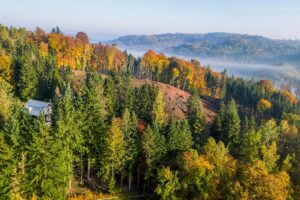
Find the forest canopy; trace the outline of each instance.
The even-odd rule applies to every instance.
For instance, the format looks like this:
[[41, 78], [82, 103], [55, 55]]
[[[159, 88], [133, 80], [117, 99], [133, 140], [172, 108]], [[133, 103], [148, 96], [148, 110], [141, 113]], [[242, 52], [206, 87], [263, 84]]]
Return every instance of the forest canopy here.
[[[300, 125], [300, 103], [291, 91], [277, 89], [269, 80], [250, 80], [227, 75], [226, 70], [220, 73], [196, 60], [185, 60], [149, 50], [139, 59], [115, 46], [90, 43], [87, 35], [80, 31], [75, 37], [63, 34], [58, 26], [48, 33], [38, 27], [34, 32], [21, 28], [7, 27], [0, 25], [0, 199], [93, 199], [99, 196], [122, 196], [130, 194], [145, 194], [147, 198], [162, 199], [283, 199], [299, 199], [300, 175], [299, 129]], [[173, 87], [188, 94], [188, 100], [183, 103], [186, 109], [178, 105], [185, 113], [184, 118], [177, 118], [166, 111], [166, 93], [171, 92]], [[42, 113], [37, 117], [33, 117], [22, 107], [30, 99], [51, 102], [51, 122], [47, 123]], [[203, 107], [203, 101], [209, 102], [216, 110], [216, 115], [210, 122]], [[145, 84], [137, 86], [133, 83], [137, 80], [144, 80]], [[161, 90], [160, 83], [170, 87], [169, 91]], [[179, 96], [168, 101], [177, 104]], [[78, 188], [85, 190], [83, 195]]]

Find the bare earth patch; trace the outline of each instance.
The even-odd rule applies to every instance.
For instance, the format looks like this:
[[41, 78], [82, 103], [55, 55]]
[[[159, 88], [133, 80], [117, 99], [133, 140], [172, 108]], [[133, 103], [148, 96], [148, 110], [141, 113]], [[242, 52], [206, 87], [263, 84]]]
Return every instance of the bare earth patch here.
[[[190, 96], [190, 94], [173, 86], [159, 82], [153, 81], [146, 79], [133, 79], [132, 84], [132, 86], [137, 87], [139, 87], [146, 83], [160, 88], [160, 89], [164, 95], [164, 99], [166, 104], [165, 106], [165, 110], [169, 115], [178, 119], [184, 119], [187, 113], [187, 103]], [[206, 119], [208, 123], [212, 123], [216, 117], [217, 113], [216, 109], [214, 105], [208, 101], [204, 99], [201, 99], [201, 100], [205, 115], [206, 115]]]

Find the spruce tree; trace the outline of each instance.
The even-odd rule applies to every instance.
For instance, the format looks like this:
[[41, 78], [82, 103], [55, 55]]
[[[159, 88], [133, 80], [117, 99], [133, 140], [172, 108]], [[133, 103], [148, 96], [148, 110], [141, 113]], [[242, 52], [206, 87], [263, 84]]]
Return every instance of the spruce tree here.
[[34, 195], [42, 199], [64, 199], [66, 196], [66, 184], [69, 178], [70, 171], [69, 164], [68, 153], [69, 152], [65, 153], [65, 146], [61, 140], [55, 140], [52, 133], [51, 134], [49, 125], [46, 124], [43, 116], [40, 116], [34, 123], [35, 130], [32, 134], [32, 139], [29, 146], [27, 148], [27, 154], [28, 158], [26, 161], [25, 169], [26, 173], [26, 183], [25, 187], [26, 193], [26, 197], [30, 198]]
[[227, 104], [224, 115], [224, 119], [222, 123], [222, 134], [224, 139], [224, 143], [228, 146], [232, 154], [233, 152], [234, 156], [236, 152], [237, 153], [239, 145], [240, 145], [240, 120], [238, 112], [237, 106], [234, 100], [233, 99]]
[[168, 149], [172, 152], [176, 153], [177, 152], [181, 152], [189, 150], [192, 147], [193, 143], [192, 135], [187, 121], [180, 122], [173, 119], [170, 122], [168, 129]]
[[136, 117], [134, 113], [130, 115], [129, 110], [125, 108], [125, 111], [122, 117], [122, 123], [121, 128], [124, 135], [125, 155], [125, 161], [126, 167], [129, 173], [129, 191], [131, 188], [132, 179], [132, 175], [134, 168], [134, 167], [138, 154], [138, 148], [139, 136], [137, 130], [137, 121]]
[[203, 145], [205, 144], [208, 137], [208, 135], [206, 133], [206, 122], [205, 117], [203, 113], [203, 110], [202, 105], [200, 99], [197, 95], [194, 95], [190, 97], [188, 101], [188, 114], [187, 114], [189, 125], [190, 125], [193, 137], [194, 144], [197, 149], [198, 149]]
[[159, 90], [158, 91], [155, 100], [153, 104], [152, 116], [152, 120], [153, 124], [157, 124], [160, 128], [164, 126], [166, 122], [167, 118], [167, 115], [164, 110], [165, 104], [163, 97], [163, 93]]
[[212, 134], [211, 134], [217, 141], [221, 140], [224, 141], [223, 135], [222, 132], [222, 123], [224, 119], [225, 107], [225, 106], [224, 102], [221, 102], [219, 112], [218, 110], [218, 114], [212, 126], [211, 131], [212, 129]]
[[11, 189], [11, 181], [10, 177], [12, 176], [13, 170], [13, 165], [15, 161], [15, 159], [12, 148], [8, 146], [1, 132], [0, 134], [0, 199], [8, 199], [9, 193]]
[[106, 135], [103, 154], [103, 160], [101, 164], [101, 175], [108, 183], [108, 189], [110, 193], [114, 193], [116, 192], [115, 183], [116, 182], [115, 178], [115, 174], [119, 172], [121, 172], [122, 168], [125, 158], [125, 149], [124, 134], [122, 133], [120, 121], [116, 118], [112, 118], [112, 121], [109, 132]]
[[102, 81], [97, 73], [90, 72], [87, 75], [86, 85], [83, 93], [84, 111], [84, 122], [86, 125], [84, 131], [84, 142], [87, 149], [87, 178], [89, 181], [90, 175], [90, 169], [93, 162], [100, 163], [102, 158], [101, 154], [102, 154], [104, 143], [104, 137], [106, 130], [106, 126], [105, 122], [107, 117], [107, 99], [104, 95], [103, 81]]
[[243, 125], [243, 129], [241, 133], [240, 144], [238, 152], [238, 155], [241, 160], [251, 163], [259, 158], [259, 153], [261, 146], [261, 133], [257, 131], [256, 132], [256, 127], [255, 122], [253, 116], [249, 121], [247, 116], [246, 115]]
[[18, 96], [24, 101], [26, 101], [35, 95], [36, 95], [37, 90], [38, 76], [35, 70], [35, 68], [31, 59], [32, 59], [31, 51], [29, 45], [20, 45], [18, 48], [15, 65], [15, 75], [16, 91]]
[[142, 136], [141, 141], [143, 149], [143, 152], [145, 156], [146, 168], [146, 172], [145, 179], [148, 180], [153, 176], [153, 172], [156, 168], [157, 163], [165, 156], [167, 148], [165, 144], [166, 140], [164, 136], [159, 133], [158, 128], [153, 129], [149, 126], [147, 126]]
[[105, 84], [105, 96], [107, 99], [107, 104], [108, 118], [111, 119], [115, 114], [116, 116], [116, 106], [117, 102], [116, 87], [114, 79], [111, 75], [106, 79]]
[[69, 180], [69, 189], [73, 189], [71, 184], [73, 176], [73, 166], [83, 142], [83, 136], [78, 123], [76, 121], [76, 114], [77, 116], [76, 110], [74, 106], [74, 98], [73, 94], [69, 85], [62, 91], [62, 96], [57, 96], [54, 101], [53, 114], [53, 122], [55, 137], [58, 140], [62, 141], [64, 147], [67, 152], [68, 156], [67, 157], [68, 159], [70, 175]]

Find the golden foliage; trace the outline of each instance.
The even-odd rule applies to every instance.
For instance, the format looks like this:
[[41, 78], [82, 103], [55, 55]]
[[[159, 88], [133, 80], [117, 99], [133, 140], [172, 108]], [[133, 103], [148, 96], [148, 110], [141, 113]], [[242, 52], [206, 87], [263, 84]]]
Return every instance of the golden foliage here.
[[280, 200], [284, 200], [288, 197], [291, 190], [291, 184], [289, 175], [285, 171], [281, 171], [275, 174], [270, 174], [263, 161], [258, 160], [244, 169], [243, 169], [241, 173], [242, 177], [242, 182], [248, 193], [249, 199], [257, 199], [274, 200], [272, 199]]
[[280, 90], [281, 95], [287, 98], [291, 103], [296, 104], [297, 104], [298, 101], [296, 97], [290, 92], [286, 90], [282, 90], [281, 92]]
[[262, 87], [260, 88], [267, 90], [267, 91], [272, 93], [276, 90], [270, 80], [262, 80], [258, 82], [258, 85]]
[[114, 198], [112, 197], [114, 196], [105, 194], [97, 193], [88, 192], [84, 194], [82, 194], [71, 196], [67, 199], [70, 200], [92, 200], [104, 198]]
[[258, 103], [257, 104], [257, 109], [261, 111], [265, 111], [271, 109], [272, 105], [272, 104], [269, 100], [265, 99], [260, 99]]
[[10, 82], [12, 77], [13, 72], [12, 71], [12, 57], [7, 54], [3, 54], [1, 55], [0, 56], [0, 78], [1, 78], [6, 81]]

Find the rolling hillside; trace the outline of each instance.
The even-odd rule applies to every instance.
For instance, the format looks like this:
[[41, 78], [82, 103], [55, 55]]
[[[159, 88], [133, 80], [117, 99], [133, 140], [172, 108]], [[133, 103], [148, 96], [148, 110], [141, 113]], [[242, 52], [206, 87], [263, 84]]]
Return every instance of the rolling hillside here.
[[[184, 119], [186, 115], [187, 111], [187, 104], [190, 94], [180, 89], [170, 85], [155, 81], [144, 79], [132, 79], [132, 86], [139, 87], [146, 83], [153, 85], [160, 88], [160, 89], [164, 95], [165, 105], [165, 110], [169, 115], [169, 117], [173, 117], [177, 119]], [[207, 122], [212, 124], [217, 114], [217, 110], [215, 106], [210, 102], [204, 99], [201, 99], [203, 108], [205, 113]], [[72, 84], [73, 88], [76, 92], [80, 87], [83, 83], [84, 85], [84, 80], [86, 76], [84, 71], [74, 70], [73, 69]]]

